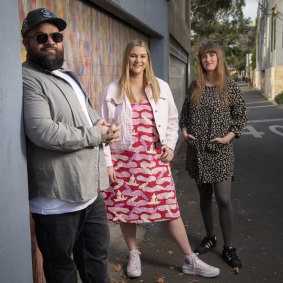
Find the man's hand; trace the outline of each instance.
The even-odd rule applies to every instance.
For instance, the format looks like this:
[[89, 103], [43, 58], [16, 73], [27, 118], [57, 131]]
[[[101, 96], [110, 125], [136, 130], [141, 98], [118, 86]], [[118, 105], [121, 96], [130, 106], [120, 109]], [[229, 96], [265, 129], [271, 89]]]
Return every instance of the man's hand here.
[[104, 121], [104, 119], [101, 119], [97, 124], [97, 125], [100, 129], [101, 133], [101, 143], [105, 143], [107, 145], [117, 141], [119, 141], [120, 135], [120, 131], [121, 125], [110, 124]]
[[110, 128], [111, 124], [105, 122], [104, 119], [101, 119], [101, 120], [97, 122], [96, 126], [98, 126], [100, 130], [101, 134], [101, 143], [105, 143], [110, 133]]
[[106, 144], [110, 144], [114, 142], [116, 142], [120, 140], [120, 131], [121, 125], [119, 125], [111, 124], [110, 129], [108, 140], [107, 139]]

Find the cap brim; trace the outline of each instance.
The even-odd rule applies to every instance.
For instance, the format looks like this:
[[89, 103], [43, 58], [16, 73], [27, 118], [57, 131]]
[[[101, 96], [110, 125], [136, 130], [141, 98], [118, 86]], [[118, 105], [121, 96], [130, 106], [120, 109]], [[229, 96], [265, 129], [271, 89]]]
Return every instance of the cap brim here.
[[67, 24], [63, 19], [59, 18], [45, 18], [47, 19], [43, 19], [28, 29], [23, 33], [23, 29], [22, 32], [21, 30], [23, 38], [29, 31], [37, 26], [42, 23], [48, 22], [54, 24], [58, 29], [60, 31], [64, 30], [66, 28]]
[[45, 22], [49, 22], [54, 24], [55, 25], [56, 25], [59, 30], [60, 31], [64, 30], [66, 28], [67, 24], [63, 19], [57, 18], [51, 18], [47, 19], [41, 22], [41, 23]]

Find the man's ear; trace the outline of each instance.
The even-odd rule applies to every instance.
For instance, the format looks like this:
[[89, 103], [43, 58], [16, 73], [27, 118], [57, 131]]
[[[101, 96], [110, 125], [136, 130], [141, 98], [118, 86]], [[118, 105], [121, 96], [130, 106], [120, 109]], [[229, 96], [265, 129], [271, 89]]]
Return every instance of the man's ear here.
[[23, 38], [22, 42], [26, 50], [27, 50], [28, 44], [28, 39], [27, 38]]

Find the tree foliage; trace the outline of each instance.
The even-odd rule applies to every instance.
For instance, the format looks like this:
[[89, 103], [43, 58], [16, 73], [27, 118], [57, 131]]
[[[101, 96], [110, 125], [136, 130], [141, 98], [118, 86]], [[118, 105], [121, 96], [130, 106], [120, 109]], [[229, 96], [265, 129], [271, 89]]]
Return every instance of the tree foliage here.
[[227, 62], [230, 68], [234, 68], [238, 70], [243, 70], [245, 67], [246, 54], [254, 47], [255, 39], [253, 28], [249, 27], [249, 19], [244, 18], [243, 12], [242, 10], [245, 5], [245, 0], [191, 0], [192, 7], [191, 12], [192, 45], [192, 55], [195, 56], [200, 45], [209, 40], [218, 40], [223, 48], [225, 53]]

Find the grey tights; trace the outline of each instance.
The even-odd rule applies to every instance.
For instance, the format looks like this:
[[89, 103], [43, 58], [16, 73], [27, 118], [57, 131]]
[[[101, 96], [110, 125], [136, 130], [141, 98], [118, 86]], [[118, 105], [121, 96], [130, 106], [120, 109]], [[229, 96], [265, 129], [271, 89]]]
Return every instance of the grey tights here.
[[232, 245], [232, 239], [233, 217], [233, 210], [230, 197], [231, 184], [231, 180], [226, 180], [216, 183], [209, 183], [201, 184], [197, 185], [200, 197], [200, 207], [202, 215], [206, 230], [208, 236], [214, 236], [213, 217], [213, 213], [212, 200], [213, 190], [219, 209], [219, 216], [222, 233], [224, 241], [224, 246], [228, 247]]

